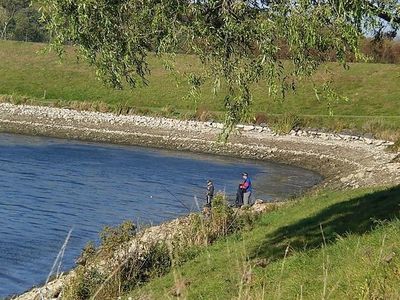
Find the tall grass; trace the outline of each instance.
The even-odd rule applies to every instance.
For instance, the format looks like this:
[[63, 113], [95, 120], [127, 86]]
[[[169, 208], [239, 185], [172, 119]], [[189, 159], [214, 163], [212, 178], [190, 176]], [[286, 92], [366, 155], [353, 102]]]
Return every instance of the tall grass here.
[[274, 122], [271, 123], [271, 129], [275, 131], [276, 133], [281, 134], [287, 134], [293, 129], [300, 126], [300, 120], [298, 116], [292, 113], [286, 113], [282, 115], [274, 118]]

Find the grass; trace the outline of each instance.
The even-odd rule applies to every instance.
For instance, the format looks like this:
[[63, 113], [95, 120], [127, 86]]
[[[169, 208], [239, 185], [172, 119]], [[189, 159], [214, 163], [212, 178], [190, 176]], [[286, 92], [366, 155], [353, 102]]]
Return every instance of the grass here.
[[[35, 103], [49, 105], [69, 106], [81, 108], [118, 111], [118, 106], [130, 107], [136, 113], [152, 113], [182, 118], [196, 117], [195, 111], [208, 118], [223, 119], [223, 91], [214, 95], [211, 84], [205, 84], [200, 100], [196, 101], [188, 96], [189, 87], [184, 77], [176, 78], [164, 70], [162, 62], [153, 56], [148, 57], [152, 71], [149, 86], [142, 86], [135, 89], [115, 90], [106, 87], [94, 77], [95, 72], [83, 62], [78, 62], [71, 47], [67, 49], [67, 54], [61, 63], [54, 54], [41, 54], [37, 52], [45, 47], [41, 44], [0, 41], [0, 94], [33, 99]], [[388, 137], [400, 129], [400, 89], [398, 85], [400, 65], [361, 63], [351, 64], [348, 72], [336, 63], [324, 65], [314, 77], [315, 82], [321, 85], [325, 81], [334, 78], [334, 88], [350, 101], [339, 101], [317, 100], [310, 82], [300, 82], [295, 94], [290, 93], [284, 101], [275, 100], [268, 96], [267, 87], [261, 83], [255, 87], [253, 107], [248, 121], [253, 121], [252, 115], [266, 114], [267, 120], [272, 121], [281, 115], [289, 113], [299, 116], [302, 125], [319, 128], [323, 127], [333, 130], [352, 129], [364, 132], [385, 132]], [[183, 74], [200, 68], [198, 61], [192, 56], [178, 55], [176, 59], [176, 68]], [[334, 117], [329, 116], [329, 106], [334, 113]], [[333, 74], [325, 72], [328, 67]]]
[[364, 189], [337, 192], [325, 190], [291, 203], [278, 210], [263, 215], [252, 230], [231, 236], [212, 245], [192, 260], [180, 266], [175, 267], [169, 274], [156, 279], [126, 295], [123, 299], [173, 299], [177, 298], [198, 299], [400, 299], [400, 219], [400, 186], [390, 188]]

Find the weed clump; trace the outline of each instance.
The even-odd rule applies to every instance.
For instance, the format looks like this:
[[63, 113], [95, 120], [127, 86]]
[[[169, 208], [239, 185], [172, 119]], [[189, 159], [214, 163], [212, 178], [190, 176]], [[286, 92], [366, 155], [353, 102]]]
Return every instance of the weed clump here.
[[112, 113], [116, 114], [117, 115], [126, 115], [133, 114], [135, 110], [134, 108], [126, 104], [122, 103], [117, 103], [114, 107], [112, 111]]
[[400, 152], [400, 136], [394, 143], [394, 144], [388, 147], [388, 150], [392, 152]]
[[214, 117], [214, 116], [206, 107], [202, 106], [197, 108], [195, 114], [195, 119], [199, 121], [204, 122], [212, 120]]
[[64, 289], [63, 294], [63, 299], [67, 299], [82, 300], [89, 299], [91, 295], [93, 295], [101, 284], [105, 279], [105, 276], [103, 275], [97, 270], [93, 268], [88, 269], [81, 267], [77, 267], [75, 275], [69, 283]]
[[125, 221], [120, 225], [116, 227], [105, 226], [103, 230], [100, 234], [101, 244], [101, 250], [107, 254], [111, 253], [119, 248], [123, 245], [128, 242], [135, 236], [136, 232], [136, 226], [130, 221]]
[[[131, 281], [126, 276], [129, 274], [124, 267], [109, 278], [108, 272], [106, 264], [112, 260], [117, 250], [121, 250], [136, 234], [136, 226], [130, 221], [124, 221], [121, 225], [114, 227], [106, 226], [100, 234], [100, 244], [97, 250], [94, 243], [90, 242], [86, 245], [77, 261], [78, 266], [75, 270], [75, 275], [67, 284], [64, 290], [63, 299], [80, 300], [88, 299], [101, 290], [107, 291], [107, 295], [101, 295], [105, 297], [112, 296], [121, 289], [117, 288], [121, 282]], [[118, 264], [115, 260], [113, 265]]]
[[260, 113], [256, 113], [254, 117], [254, 121], [253, 119], [255, 125], [267, 124], [268, 120], [268, 118], [266, 114], [264, 113], [258, 112]]
[[160, 116], [163, 117], [173, 117], [179, 114], [174, 107], [170, 105], [165, 105], [167, 106], [162, 107], [159, 113]]
[[300, 119], [296, 114], [290, 113], [284, 113], [275, 120], [271, 125], [271, 129], [275, 132], [279, 134], [288, 134], [291, 130], [300, 125]]
[[213, 199], [211, 208], [207, 210], [205, 218], [200, 215], [191, 215], [191, 222], [190, 243], [196, 245], [206, 245], [211, 243], [218, 239], [250, 226], [255, 222], [255, 216], [251, 212], [241, 211], [232, 209], [229, 205], [226, 196], [223, 194], [217, 194]]

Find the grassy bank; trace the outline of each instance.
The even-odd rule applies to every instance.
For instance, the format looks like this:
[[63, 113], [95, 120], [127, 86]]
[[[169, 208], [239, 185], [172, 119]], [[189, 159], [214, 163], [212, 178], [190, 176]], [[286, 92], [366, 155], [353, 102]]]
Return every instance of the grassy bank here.
[[387, 189], [366, 189], [336, 192], [326, 190], [303, 198], [262, 216], [251, 231], [239, 233], [219, 241], [202, 251], [200, 255], [180, 266], [173, 267], [167, 275], [152, 280], [140, 288], [134, 290], [124, 298], [143, 299], [175, 299], [176, 297], [192, 299], [400, 299], [400, 271], [400, 186]]
[[[4, 41], [0, 41], [0, 95], [9, 95], [13, 97], [3, 96], [3, 100], [19, 103], [27, 102], [29, 103], [124, 113], [155, 114], [180, 118], [223, 119], [223, 92], [213, 95], [211, 84], [205, 84], [201, 98], [197, 102], [188, 97], [188, 86], [183, 76], [178, 79], [166, 72], [160, 60], [150, 56], [149, 61], [152, 71], [149, 77], [150, 83], [148, 87], [143, 86], [136, 89], [118, 91], [107, 88], [95, 79], [94, 71], [82, 62], [78, 63], [71, 48], [61, 64], [54, 54], [38, 54], [45, 45]], [[313, 79], [320, 85], [325, 81], [333, 77], [335, 81], [334, 86], [339, 93], [349, 99], [348, 101], [331, 102], [323, 99], [317, 100], [315, 96], [310, 82], [300, 83], [295, 94], [289, 94], [283, 102], [272, 99], [268, 95], [266, 87], [261, 84], [255, 89], [253, 106], [248, 121], [279, 123], [281, 118], [289, 113], [295, 116], [290, 122], [297, 125], [335, 130], [353, 129], [361, 132], [378, 133], [383, 137], [395, 139], [400, 127], [400, 90], [397, 83], [400, 65], [359, 63], [350, 65], [350, 70], [346, 71], [335, 63], [327, 65], [335, 75], [328, 75], [323, 67]], [[200, 64], [193, 57], [180, 55], [176, 60], [177, 69], [182, 73], [198, 69]], [[333, 110], [334, 116], [329, 116], [328, 106]]]

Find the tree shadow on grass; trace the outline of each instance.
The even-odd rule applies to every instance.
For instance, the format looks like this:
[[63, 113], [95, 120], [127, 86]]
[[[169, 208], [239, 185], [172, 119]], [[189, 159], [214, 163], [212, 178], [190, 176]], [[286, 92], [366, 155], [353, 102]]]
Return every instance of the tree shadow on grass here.
[[322, 226], [324, 236], [327, 244], [332, 243], [336, 240], [337, 236], [349, 233], [361, 235], [374, 229], [380, 222], [393, 220], [396, 217], [400, 217], [400, 185], [395, 187], [388, 189], [368, 194], [329, 206], [313, 216], [301, 220], [288, 226], [282, 227], [272, 233], [267, 235], [261, 244], [251, 252], [250, 258], [263, 257], [274, 260], [283, 257], [285, 250], [288, 246], [295, 251], [309, 250], [319, 247], [323, 244], [323, 238], [321, 230]]

